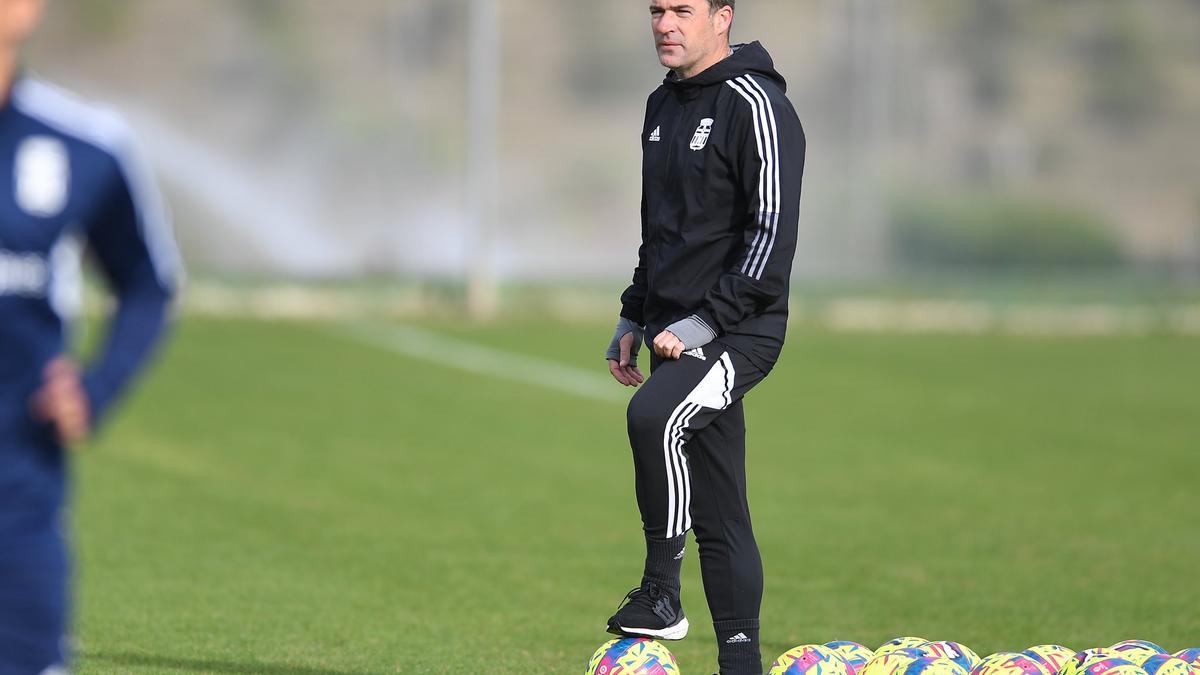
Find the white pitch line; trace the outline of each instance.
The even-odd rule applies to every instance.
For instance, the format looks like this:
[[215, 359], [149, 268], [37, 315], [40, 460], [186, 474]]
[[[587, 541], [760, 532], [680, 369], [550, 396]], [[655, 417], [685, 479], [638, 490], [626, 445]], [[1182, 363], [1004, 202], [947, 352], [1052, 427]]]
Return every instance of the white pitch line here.
[[[552, 361], [477, 344], [438, 334], [411, 326], [362, 322], [341, 323], [335, 332], [362, 344], [408, 357], [468, 372], [520, 382], [605, 402], [625, 402], [629, 399], [622, 387], [610, 377]], [[597, 369], [608, 367], [597, 356]]]

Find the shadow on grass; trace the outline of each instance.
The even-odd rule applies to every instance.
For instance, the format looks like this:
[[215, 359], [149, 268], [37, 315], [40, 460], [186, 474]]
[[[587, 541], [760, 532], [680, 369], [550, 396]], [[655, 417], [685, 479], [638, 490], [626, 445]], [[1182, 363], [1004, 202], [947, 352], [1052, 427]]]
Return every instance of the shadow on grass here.
[[80, 661], [106, 663], [115, 666], [169, 669], [188, 671], [199, 673], [220, 673], [254, 675], [373, 675], [364, 671], [354, 671], [307, 667], [294, 665], [265, 663], [241, 663], [228, 661], [201, 659], [194, 659], [131, 653], [82, 653]]

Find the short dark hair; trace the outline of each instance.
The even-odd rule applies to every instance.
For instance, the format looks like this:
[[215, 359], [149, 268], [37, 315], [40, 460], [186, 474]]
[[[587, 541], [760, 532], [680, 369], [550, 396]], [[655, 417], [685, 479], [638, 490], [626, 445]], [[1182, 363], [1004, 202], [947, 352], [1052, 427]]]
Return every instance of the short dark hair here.
[[715, 12], [724, 7], [727, 6], [732, 9], [734, 8], [735, 0], [707, 0], [710, 8], [710, 12]]

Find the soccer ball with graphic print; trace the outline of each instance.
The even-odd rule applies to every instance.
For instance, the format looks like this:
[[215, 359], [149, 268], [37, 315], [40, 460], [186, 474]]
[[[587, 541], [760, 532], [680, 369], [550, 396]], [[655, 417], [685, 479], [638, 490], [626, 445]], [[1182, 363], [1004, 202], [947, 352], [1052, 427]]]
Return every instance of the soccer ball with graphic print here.
[[1053, 644], [1034, 645], [1021, 653], [1036, 661], [1051, 675], [1056, 675], [1067, 662], [1074, 657], [1076, 651], [1067, 647]]
[[877, 657], [885, 655], [893, 651], [909, 648], [915, 648], [929, 642], [927, 639], [913, 636], [901, 636], [893, 639], [885, 643], [874, 651], [874, 656]]
[[1056, 675], [1058, 669], [1050, 670], [1040, 661], [1025, 653], [999, 652], [990, 655], [984, 659], [971, 670], [971, 675]]
[[1121, 657], [1137, 665], [1141, 665], [1142, 662], [1154, 655], [1170, 655], [1162, 647], [1152, 642], [1141, 640], [1132, 639], [1120, 642], [1111, 646], [1110, 649], [1119, 653]]
[[595, 651], [591, 659], [585, 675], [679, 675], [680, 671], [674, 657], [666, 647], [656, 641], [643, 638], [621, 638], [608, 641]]
[[925, 656], [909, 664], [904, 670], [902, 675], [969, 675], [969, 671], [955, 661], [943, 656]]
[[927, 657], [936, 658], [946, 658], [956, 663], [968, 672], [974, 669], [981, 661], [980, 657], [971, 649], [963, 644], [951, 641], [930, 641], [916, 647]]
[[863, 668], [870, 659], [874, 657], [874, 652], [860, 643], [849, 641], [832, 641], [825, 643], [824, 646], [832, 649], [846, 661], [850, 668], [850, 675], [857, 675]]
[[910, 647], [896, 647], [882, 654], [878, 649], [875, 654], [861, 670], [859, 675], [900, 675], [910, 664], [924, 656], [918, 649]]
[[1057, 675], [1145, 675], [1145, 671], [1130, 661], [1121, 657], [1119, 652], [1106, 648], [1095, 648], [1079, 652], [1065, 663]]
[[768, 670], [768, 675], [852, 675], [852, 671], [848, 663], [838, 654], [836, 650], [827, 646], [810, 644], [796, 647], [779, 656], [771, 665]]
[[1182, 659], [1169, 654], [1153, 654], [1145, 659], [1140, 665], [1147, 675], [1200, 675], [1200, 668], [1196, 668]]
[[1195, 668], [1200, 669], [1200, 647], [1192, 647], [1188, 648], [1182, 649], [1174, 654], [1174, 656], [1187, 662]]

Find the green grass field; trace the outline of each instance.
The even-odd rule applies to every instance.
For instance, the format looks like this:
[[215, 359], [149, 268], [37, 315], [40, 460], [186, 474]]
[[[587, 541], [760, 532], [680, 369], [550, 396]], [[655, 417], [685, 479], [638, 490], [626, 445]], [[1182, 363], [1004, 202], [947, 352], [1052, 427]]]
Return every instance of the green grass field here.
[[[188, 319], [180, 327], [160, 364], [77, 466], [75, 522], [80, 673], [582, 673], [618, 600], [639, 579], [642, 544], [621, 400], [597, 400], [529, 383], [466, 372], [363, 345], [330, 325]], [[1200, 644], [1200, 615], [1196, 602], [1200, 565], [1200, 341], [1169, 337], [1042, 340], [989, 337], [850, 336], [797, 331], [775, 373], [748, 397], [751, 498], [766, 571], [763, 654], [769, 659], [794, 644], [849, 638], [873, 646], [902, 633], [964, 642], [983, 654], [1050, 641], [1082, 649], [1142, 637], [1174, 649]], [[525, 324], [426, 326], [432, 332], [603, 373], [609, 326]], [[684, 570], [684, 601], [695, 629], [686, 641], [670, 645], [686, 675], [715, 672], [715, 649], [694, 553]]]

